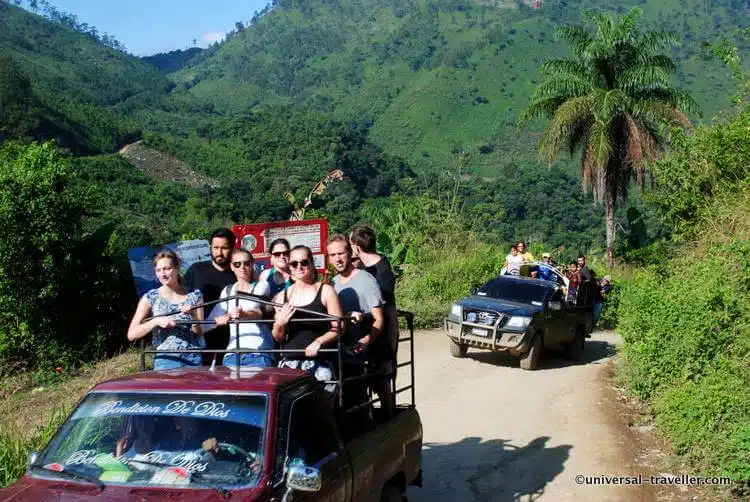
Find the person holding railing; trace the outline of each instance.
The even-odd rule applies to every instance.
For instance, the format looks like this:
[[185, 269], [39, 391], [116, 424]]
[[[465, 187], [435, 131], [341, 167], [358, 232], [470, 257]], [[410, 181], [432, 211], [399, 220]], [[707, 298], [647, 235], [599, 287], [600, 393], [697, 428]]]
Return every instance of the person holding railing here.
[[[203, 308], [194, 308], [203, 306], [203, 295], [198, 289], [188, 293], [184, 287], [179, 274], [180, 261], [176, 254], [168, 250], [164, 250], [155, 255], [153, 262], [156, 277], [162, 285], [158, 288], [148, 291], [140, 300], [127, 332], [128, 340], [133, 341], [140, 339], [153, 332], [152, 343], [154, 349], [163, 352], [156, 355], [154, 359], [154, 370], [163, 370], [187, 366], [200, 366], [202, 358], [200, 353], [169, 353], [170, 350], [205, 349], [205, 342], [201, 324], [179, 324], [175, 321], [203, 320]], [[164, 315], [176, 311], [182, 312], [169, 316]], [[148, 316], [154, 316], [150, 320], [143, 322]]]
[[[330, 359], [319, 353], [321, 349], [332, 345], [337, 339], [341, 328], [339, 320], [324, 320], [328, 316], [340, 317], [343, 315], [340, 301], [333, 287], [318, 281], [312, 252], [307, 246], [296, 246], [290, 250], [290, 267], [293, 284], [273, 298], [275, 302], [284, 306], [277, 307], [272, 332], [273, 338], [282, 345], [280, 349], [294, 351], [282, 353], [282, 359], [277, 366], [304, 370], [320, 381], [329, 381], [333, 379], [334, 373]], [[333, 393], [336, 389], [335, 384], [328, 384], [326, 390]], [[296, 319], [314, 319], [316, 314], [322, 314], [319, 319], [291, 322]]]
[[[217, 326], [226, 326], [230, 320], [257, 320], [263, 318], [263, 310], [260, 303], [251, 299], [235, 298], [243, 293], [266, 298], [270, 295], [270, 286], [268, 281], [253, 281], [253, 265], [254, 261], [251, 253], [244, 249], [240, 248], [234, 250], [231, 257], [231, 267], [238, 281], [227, 286], [221, 291], [219, 299], [234, 297], [234, 299], [216, 303], [208, 318], [209, 321], [215, 321]], [[267, 323], [248, 323], [231, 323], [230, 328], [230, 336], [227, 350], [239, 348], [244, 350], [251, 349], [267, 350], [274, 349], [274, 341]], [[277, 365], [272, 353], [241, 353], [239, 357], [239, 366], [250, 366], [269, 367]], [[223, 360], [223, 365], [232, 367], [238, 364], [236, 353], [225, 353]], [[210, 326], [207, 330], [214, 328]]]

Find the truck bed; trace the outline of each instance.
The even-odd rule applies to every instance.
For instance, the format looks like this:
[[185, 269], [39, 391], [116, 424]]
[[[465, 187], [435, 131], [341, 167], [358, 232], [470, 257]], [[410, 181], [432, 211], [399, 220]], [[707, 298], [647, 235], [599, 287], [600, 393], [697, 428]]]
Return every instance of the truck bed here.
[[394, 483], [404, 492], [407, 485], [421, 480], [422, 427], [419, 415], [414, 407], [405, 405], [396, 407], [396, 416], [380, 424], [372, 430], [350, 441], [346, 447], [349, 454], [354, 475], [352, 500], [379, 502], [383, 486], [390, 481]]

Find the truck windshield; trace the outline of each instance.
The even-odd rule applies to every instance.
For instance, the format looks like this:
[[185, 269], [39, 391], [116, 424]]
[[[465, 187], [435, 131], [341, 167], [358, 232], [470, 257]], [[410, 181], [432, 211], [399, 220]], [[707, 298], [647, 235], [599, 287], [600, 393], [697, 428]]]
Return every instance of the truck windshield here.
[[500, 299], [514, 302], [542, 306], [548, 290], [548, 288], [543, 285], [512, 280], [507, 280], [499, 278], [495, 278], [479, 288], [476, 295]]
[[44, 475], [53, 475], [49, 471], [68, 471], [107, 483], [166, 487], [253, 486], [257, 483], [262, 466], [267, 412], [265, 395], [235, 396], [181, 394], [93, 393], [88, 395], [62, 427], [36, 463], [44, 469]]

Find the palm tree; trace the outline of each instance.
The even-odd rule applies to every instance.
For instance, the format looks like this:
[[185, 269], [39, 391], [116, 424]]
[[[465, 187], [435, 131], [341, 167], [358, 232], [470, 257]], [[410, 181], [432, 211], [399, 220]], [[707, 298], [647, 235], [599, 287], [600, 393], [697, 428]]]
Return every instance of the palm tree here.
[[582, 179], [584, 191], [591, 187], [596, 202], [604, 204], [606, 219], [606, 260], [612, 264], [615, 238], [615, 214], [618, 198], [626, 200], [631, 178], [642, 188], [646, 165], [654, 160], [665, 144], [669, 125], [687, 127], [691, 124], [684, 113], [700, 113], [698, 105], [688, 93], [672, 87], [669, 74], [675, 71], [675, 62], [659, 51], [664, 47], [678, 43], [673, 34], [662, 32], [640, 33], [639, 24], [642, 11], [636, 7], [617, 20], [599, 13], [587, 12], [583, 18], [593, 25], [593, 29], [567, 26], [557, 30], [557, 36], [570, 44], [573, 58], [548, 60], [541, 68], [543, 82], [538, 86], [521, 118], [521, 126], [536, 117], [551, 119], [539, 146], [539, 152], [550, 164], [562, 147], [572, 154], [580, 149]]

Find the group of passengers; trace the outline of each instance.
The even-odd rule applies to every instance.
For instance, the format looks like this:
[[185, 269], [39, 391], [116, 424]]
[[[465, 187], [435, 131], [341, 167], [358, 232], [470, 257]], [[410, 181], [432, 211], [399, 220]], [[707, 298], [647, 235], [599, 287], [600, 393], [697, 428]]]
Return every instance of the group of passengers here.
[[[376, 253], [375, 231], [366, 226], [354, 226], [349, 236], [335, 235], [329, 238], [326, 245], [328, 258], [336, 273], [332, 281], [320, 280], [311, 249], [302, 245], [291, 247], [287, 239], [275, 239], [268, 248], [271, 266], [259, 273], [255, 267], [253, 255], [243, 248], [235, 248], [236, 237], [226, 228], [215, 230], [210, 239], [211, 261], [193, 263], [181, 278], [179, 257], [170, 250], [161, 250], [153, 258], [154, 273], [161, 286], [147, 292], [140, 300], [126, 336], [133, 342], [152, 333], [152, 345], [158, 352], [154, 359], [154, 370], [213, 364], [217, 353], [169, 353], [175, 350], [243, 350], [242, 354], [226, 352], [222, 361], [225, 366], [288, 367], [305, 371], [326, 384], [326, 390], [335, 391], [336, 358], [320, 349], [335, 349], [341, 333], [346, 330], [343, 341], [347, 349], [344, 363], [352, 374], [367, 365], [369, 373], [373, 373], [370, 384], [379, 397], [385, 412], [390, 414], [393, 405], [392, 384], [395, 378], [398, 323], [395, 302], [395, 277], [387, 258]], [[346, 316], [351, 322], [345, 324], [340, 321]], [[231, 322], [241, 320], [260, 322]]]
[[[510, 253], [505, 257], [504, 267], [506, 275], [521, 275], [521, 269], [526, 264], [530, 264], [529, 273], [531, 277], [559, 283], [565, 290], [566, 302], [572, 305], [579, 305], [579, 292], [585, 288], [589, 288], [593, 291], [595, 320], [599, 319], [604, 301], [612, 286], [610, 275], [605, 275], [601, 280], [597, 280], [595, 274], [587, 265], [586, 256], [581, 253], [575, 261], [571, 261], [568, 265], [556, 263], [552, 258], [551, 253], [542, 253], [542, 262], [536, 263], [533, 254], [526, 250], [526, 245], [522, 240], [511, 246]], [[567, 286], [563, 282], [562, 277], [567, 278]]]

